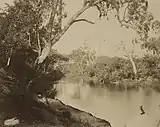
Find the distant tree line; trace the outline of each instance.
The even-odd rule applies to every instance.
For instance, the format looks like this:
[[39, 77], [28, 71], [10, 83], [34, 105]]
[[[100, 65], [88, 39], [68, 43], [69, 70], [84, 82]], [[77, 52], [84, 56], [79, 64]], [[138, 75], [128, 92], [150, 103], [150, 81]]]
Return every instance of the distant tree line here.
[[66, 65], [64, 70], [66, 75], [66, 80], [73, 82], [79, 83], [79, 81], [83, 79], [85, 83], [91, 86], [95, 87], [102, 86], [113, 89], [129, 89], [143, 87], [151, 87], [158, 90], [160, 86], [160, 57], [157, 55], [151, 53], [147, 54], [142, 57], [138, 58], [134, 58], [134, 61], [136, 65], [137, 70], [137, 74], [135, 75], [131, 61], [128, 59], [117, 57], [106, 57], [96, 56], [95, 52], [92, 50], [82, 47], [78, 49], [73, 51], [68, 57], [76, 62], [74, 63], [76, 64], [70, 64]]

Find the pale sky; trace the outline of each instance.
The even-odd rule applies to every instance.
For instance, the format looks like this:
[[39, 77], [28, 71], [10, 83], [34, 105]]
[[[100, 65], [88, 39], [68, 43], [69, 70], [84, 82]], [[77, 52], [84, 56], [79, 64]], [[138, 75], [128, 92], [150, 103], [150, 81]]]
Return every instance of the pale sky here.
[[[134, 31], [125, 29], [126, 28], [121, 28], [117, 21], [113, 19], [109, 20], [103, 20], [99, 21], [97, 11], [94, 9], [90, 9], [82, 16], [90, 20], [95, 22], [96, 24], [93, 25], [85, 23], [78, 23], [73, 25], [62, 38], [55, 46], [56, 49], [61, 53], [70, 53], [72, 50], [77, 48], [81, 46], [86, 42], [92, 48], [96, 50], [98, 55], [115, 56], [122, 56], [125, 54], [121, 51], [117, 50], [121, 40], [125, 42], [126, 46], [130, 52], [133, 48], [133, 47], [131, 43], [132, 39], [136, 37], [136, 35]], [[69, 15], [68, 18], [71, 16], [82, 7], [83, 0], [66, 0], [67, 5], [66, 9]], [[149, 3], [149, 8], [150, 10], [156, 18], [160, 20], [160, 14], [159, 16], [160, 6], [160, 0], [150, 0]], [[142, 53], [139, 46], [135, 46], [134, 49], [137, 55], [143, 54]], [[3, 0], [0, 1], [0, 5], [1, 9], [3, 7], [5, 2], [8, 3], [12, 3], [13, 0], [8, 0], [2, 1]]]

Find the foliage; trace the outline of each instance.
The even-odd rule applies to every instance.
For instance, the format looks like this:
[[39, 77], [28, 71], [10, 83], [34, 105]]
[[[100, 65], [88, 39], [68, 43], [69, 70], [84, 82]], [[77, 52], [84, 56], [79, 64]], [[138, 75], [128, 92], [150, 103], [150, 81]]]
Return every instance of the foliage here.
[[[63, 0], [15, 0], [13, 6], [8, 5], [3, 10], [0, 16], [0, 61], [4, 70], [0, 70], [1, 79], [0, 77], [1, 85], [1, 92], [0, 96], [4, 99], [4, 105], [9, 102], [9, 108], [14, 107], [13, 109], [16, 111], [15, 115], [24, 112], [18, 110], [20, 106], [22, 109], [28, 107], [26, 111], [31, 113], [35, 111], [32, 107], [37, 107], [42, 108], [34, 97], [34, 94], [41, 94], [46, 97], [51, 97], [51, 93], [55, 93], [54, 89], [54, 84], [64, 76], [61, 72], [57, 71], [54, 66], [58, 59], [67, 60], [52, 52], [53, 47], [72, 25], [75, 23], [83, 21], [89, 23], [94, 24], [94, 23], [85, 19], [79, 19], [80, 15], [92, 7], [98, 8], [99, 16], [100, 18], [105, 17], [109, 18], [108, 14], [113, 12], [121, 26], [134, 29], [141, 37], [141, 41], [145, 42], [148, 38], [148, 32], [152, 29], [158, 29], [159, 24], [148, 11], [148, 4], [147, 0], [85, 0], [83, 7], [71, 17], [67, 24], [62, 25], [62, 21], [67, 16], [64, 10], [65, 4]], [[96, 57], [95, 53], [89, 50], [85, 46], [72, 53], [70, 57], [76, 62], [75, 69], [80, 69], [75, 71], [75, 73], [79, 74], [81, 78], [87, 77], [88, 79], [92, 79], [96, 77], [97, 82], [102, 82], [102, 84], [115, 84], [122, 81], [126, 78], [132, 79], [132, 72], [130, 72], [130, 64], [127, 60], [121, 59], [116, 59], [115, 65], [108, 67], [109, 66], [102, 67], [95, 63]], [[17, 101], [16, 105], [12, 106], [14, 101]], [[26, 112], [24, 115], [28, 115]], [[53, 90], [54, 92], [49, 92]]]
[[87, 66], [92, 66], [94, 64], [96, 57], [96, 56], [95, 52], [88, 48], [89, 47], [83, 46], [85, 47], [81, 47], [76, 50], [73, 50], [71, 54], [69, 55], [70, 59], [71, 59], [78, 64], [80, 64], [78, 65], [82, 67], [80, 68], [83, 68], [84, 71]]
[[0, 97], [4, 100], [2, 101], [1, 102], [1, 110], [5, 112], [7, 116], [8, 115], [11, 116], [15, 116], [21, 119], [22, 120], [27, 120], [25, 121], [32, 120], [38, 120], [43, 121], [44, 119], [45, 118], [41, 115], [39, 110], [43, 109], [41, 108], [47, 108], [45, 109], [50, 110], [43, 104], [37, 101], [37, 99], [38, 95], [42, 95], [44, 97], [54, 98], [56, 94], [56, 90], [54, 86], [56, 83], [58, 81], [64, 76], [62, 72], [56, 70], [52, 70], [48, 72], [44, 72], [39, 66], [39, 68], [35, 68], [32, 64], [27, 62], [30, 57], [27, 56], [31, 56], [38, 55], [30, 49], [19, 49], [12, 55], [10, 63], [10, 66], [3, 68], [1, 68], [0, 73], [0, 88], [1, 86], [0, 92], [1, 90]]
[[[139, 87], [144, 86], [148, 86], [156, 89], [159, 88], [160, 76], [159, 78], [160, 72], [159, 74], [160, 63], [160, 59], [158, 56], [152, 55], [145, 55], [144, 57], [140, 58], [136, 58], [135, 61], [137, 68], [137, 73], [136, 77], [133, 71], [131, 62], [127, 59], [117, 57], [109, 58], [107, 56], [105, 61], [104, 59], [105, 57], [99, 57], [97, 58], [92, 66], [84, 66], [86, 67], [84, 71], [85, 83], [90, 85], [94, 87], [103, 86], [113, 89], [130, 89]], [[67, 67], [70, 72], [66, 73], [66, 80], [70, 76], [72, 75], [76, 80], [80, 80], [81, 75], [78, 75], [79, 71], [76, 66], [77, 62]], [[78, 49], [76, 54], [74, 50], [74, 52], [72, 55], [78, 54]], [[110, 64], [110, 61], [112, 61], [112, 64]], [[104, 61], [100, 63], [99, 61]], [[72, 80], [69, 81], [73, 81], [73, 78]], [[102, 59], [104, 60], [99, 60]]]
[[38, 102], [37, 97], [39, 94], [46, 98], [54, 98], [56, 94], [55, 84], [65, 75], [57, 69], [56, 71], [54, 66], [57, 61], [65, 61], [68, 59], [61, 55], [56, 52], [52, 52], [41, 64], [36, 64], [38, 63], [38, 59], [42, 52], [46, 52], [42, 49], [45, 49], [47, 42], [50, 38], [50, 36], [58, 33], [59, 27], [57, 30], [54, 24], [50, 26], [48, 17], [50, 18], [49, 14], [56, 3], [51, 0], [47, 1], [31, 0], [15, 0], [13, 6], [8, 5], [3, 11], [0, 16], [0, 61], [1, 65], [0, 76], [0, 84], [1, 88], [0, 99], [2, 97], [1, 106], [6, 113], [6, 115], [16, 116], [20, 118], [26, 120], [32, 118], [36, 119], [43, 120], [43, 117], [39, 110], [46, 107], [46, 110], [51, 110], [43, 104]]
[[154, 20], [153, 16], [148, 11], [148, 4], [147, 0], [111, 0], [113, 1], [107, 0], [84, 0], [84, 4], [82, 8], [71, 17], [67, 24], [62, 27], [62, 20], [67, 16], [64, 10], [64, 4], [63, 0], [58, 0], [54, 1], [50, 0], [49, 1], [41, 0], [16, 0], [13, 6], [9, 6], [5, 9], [1, 19], [2, 23], [1, 27], [2, 38], [1, 36], [3, 42], [6, 43], [12, 42], [12, 44], [7, 46], [8, 56], [12, 46], [19, 46], [18, 42], [23, 42], [23, 45], [29, 45], [35, 48], [39, 48], [39, 56], [37, 60], [38, 63], [42, 63], [47, 57], [49, 55], [54, 44], [58, 42], [59, 40], [65, 33], [74, 23], [84, 21], [88, 23], [92, 23], [86, 19], [79, 19], [79, 16], [87, 10], [92, 7], [98, 8], [99, 16], [100, 18], [104, 17], [108, 17], [109, 13], [114, 13], [116, 18], [119, 22], [121, 26], [123, 26], [127, 28], [131, 28], [137, 31], [143, 41], [148, 37], [148, 32], [152, 29], [158, 28], [158, 21]]
[[150, 76], [159, 80], [159, 69], [160, 61], [159, 63], [160, 58], [156, 56], [150, 55], [145, 55], [141, 60], [140, 64], [141, 62], [141, 68], [139, 68], [139, 72], [141, 75], [141, 77], [149, 77]]
[[[19, 0], [15, 1], [13, 6], [7, 5], [9, 6], [5, 8], [3, 12], [4, 12], [1, 16], [1, 25], [0, 23], [1, 29], [0, 31], [1, 35], [1, 50], [3, 54], [1, 54], [1, 56], [5, 55], [7, 59], [17, 48], [26, 47], [31, 47], [41, 55], [42, 49], [45, 48], [51, 36], [55, 36], [55, 34], [58, 34], [61, 28], [57, 28], [57, 24], [60, 23], [58, 19], [57, 14], [54, 14], [56, 18], [54, 22], [54, 24], [51, 20], [51, 19], [53, 15], [50, 16], [50, 14], [55, 5], [56, 3], [51, 0], [47, 1], [31, 0]], [[6, 58], [5, 61], [6, 63]]]
[[160, 42], [159, 44], [160, 40], [160, 37], [152, 37], [154, 38], [151, 38], [147, 41], [145, 41], [147, 42], [143, 44], [142, 47], [148, 49], [149, 52], [152, 52], [153, 55], [157, 55], [155, 54], [159, 55], [160, 51]]
[[75, 75], [71, 78], [75, 78], [73, 77], [76, 76], [80, 78], [78, 79], [82, 79], [82, 84], [85, 77], [85, 75], [87, 75], [92, 74], [90, 73], [92, 69], [93, 71], [93, 66], [96, 59], [96, 56], [95, 51], [94, 51], [90, 49], [86, 46], [82, 46], [84, 47], [81, 47], [77, 49], [72, 51], [72, 53], [67, 56], [71, 59], [70, 60], [74, 62], [75, 63], [68, 64], [68, 66], [66, 66], [66, 70], [65, 71], [69, 70], [68, 71], [67, 75]]

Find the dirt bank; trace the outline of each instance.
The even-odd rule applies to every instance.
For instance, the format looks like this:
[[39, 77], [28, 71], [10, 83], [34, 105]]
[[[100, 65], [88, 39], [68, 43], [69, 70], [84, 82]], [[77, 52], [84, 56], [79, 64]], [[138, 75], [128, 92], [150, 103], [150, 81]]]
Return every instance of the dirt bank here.
[[[77, 109], [70, 106], [66, 105], [59, 100], [58, 99], [54, 100], [50, 100], [50, 110], [46, 109], [47, 108], [41, 109], [38, 111], [41, 112], [45, 118], [45, 120], [42, 124], [42, 122], [37, 122], [31, 123], [29, 124], [24, 121], [21, 121], [19, 125], [15, 126], [18, 127], [111, 127], [111, 125], [108, 121], [98, 118], [97, 118], [91, 114]], [[1, 122], [1, 126], [3, 126], [2, 124]]]

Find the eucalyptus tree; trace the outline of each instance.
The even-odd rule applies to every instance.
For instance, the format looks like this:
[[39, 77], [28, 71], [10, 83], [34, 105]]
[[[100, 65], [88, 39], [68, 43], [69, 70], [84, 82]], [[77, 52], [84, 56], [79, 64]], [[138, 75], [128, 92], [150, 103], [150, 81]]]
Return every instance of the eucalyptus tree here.
[[[109, 18], [108, 15], [112, 13], [115, 15], [115, 19], [119, 22], [120, 26], [123, 27], [133, 29], [138, 33], [140, 37], [140, 41], [144, 43], [149, 39], [148, 34], [150, 30], [158, 29], [159, 22], [155, 20], [151, 13], [148, 12], [148, 0], [84, 0], [84, 3], [80, 9], [70, 18], [66, 24], [63, 24], [64, 19], [67, 17], [67, 13], [65, 11], [65, 5], [69, 2], [62, 0], [15, 0], [13, 5], [8, 5], [1, 11], [0, 16], [0, 59], [3, 66], [12, 66], [14, 74], [16, 73], [16, 79], [18, 79], [19, 84], [23, 84], [21, 89], [19, 89], [19, 85], [16, 85], [16, 89], [17, 89], [26, 96], [26, 92], [28, 98], [30, 94], [37, 93], [46, 94], [47, 90], [51, 89], [51, 84], [63, 77], [61, 73], [57, 78], [54, 70], [54, 76], [55, 76], [53, 80], [53, 73], [51, 72], [42, 73], [42, 67], [49, 63], [48, 62], [52, 62], [51, 56], [53, 55], [52, 49], [53, 49], [55, 44], [59, 41], [68, 30], [72, 26], [76, 23], [86, 22], [87, 23], [94, 24], [94, 22], [79, 17], [82, 15], [82, 14], [91, 8], [97, 9], [99, 13], [99, 19], [102, 19], [104, 17]], [[7, 80], [13, 82], [9, 85], [3, 85], [6, 91], [6, 86], [15, 86], [12, 84], [17, 84], [17, 80], [12, 81], [12, 76], [9, 76]], [[51, 82], [44, 86], [43, 83], [40, 77], [44, 77]], [[43, 87], [40, 89], [36, 82], [40, 83]], [[1, 70], [2, 75], [7, 74], [2, 71]], [[27, 99], [33, 102], [33, 98]], [[14, 94], [20, 92], [15, 92], [11, 90]], [[31, 102], [25, 101], [29, 104]], [[30, 105], [29, 107], [34, 107]]]
[[[78, 69], [77, 71], [79, 72], [81, 84], [84, 84], [84, 77], [87, 76], [87, 78], [89, 74], [93, 68], [96, 63], [96, 53], [95, 51], [90, 49], [86, 46], [82, 46], [84, 47], [81, 47], [75, 50], [74, 49], [70, 55], [69, 54], [70, 60], [71, 58], [74, 62], [76, 66], [76, 69]], [[72, 73], [72, 71], [76, 71], [74, 69], [70, 72]]]
[[[36, 62], [40, 64], [44, 61], [49, 54], [54, 46], [72, 25], [79, 22], [85, 22], [89, 23], [94, 24], [93, 22], [86, 20], [88, 19], [83, 19], [79, 18], [85, 11], [91, 8], [95, 8], [98, 9], [100, 19], [103, 17], [108, 17], [108, 14], [113, 12], [115, 15], [115, 17], [122, 27], [130, 28], [135, 30], [140, 36], [143, 41], [148, 37], [148, 32], [153, 28], [157, 28], [155, 24], [156, 24], [152, 14], [148, 12], [148, 1], [144, 0], [84, 0], [84, 3], [81, 9], [75, 13], [65, 25], [62, 25], [63, 19], [68, 15], [64, 11], [65, 5], [67, 2], [65, 4], [63, 0], [48, 0], [50, 1], [42, 0], [16, 0], [13, 6], [8, 6], [1, 15], [1, 22], [3, 22], [1, 26], [2, 35], [1, 39], [4, 43], [10, 41], [16, 46], [21, 44], [37, 48], [36, 50], [39, 54]], [[17, 43], [17, 38], [19, 42], [21, 38], [21, 43]], [[8, 48], [11, 50], [12, 45]]]

